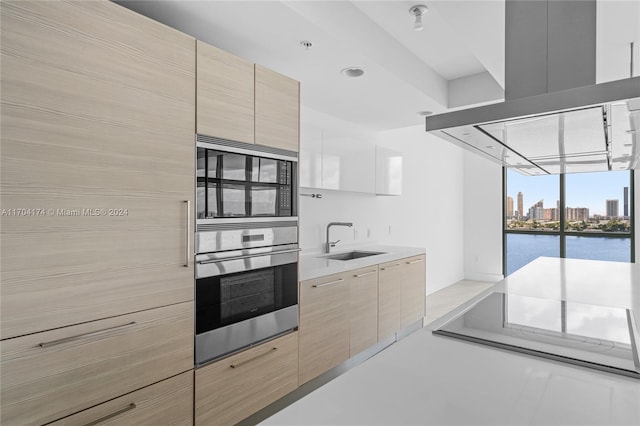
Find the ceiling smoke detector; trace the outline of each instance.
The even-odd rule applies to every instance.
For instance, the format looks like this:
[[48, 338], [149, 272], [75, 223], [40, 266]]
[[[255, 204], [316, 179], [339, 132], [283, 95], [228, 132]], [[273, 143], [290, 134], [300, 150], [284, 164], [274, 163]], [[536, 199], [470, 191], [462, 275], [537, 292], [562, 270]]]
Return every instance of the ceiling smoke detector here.
[[341, 72], [342, 75], [353, 78], [361, 77], [364, 73], [364, 69], [357, 67], [350, 67], [343, 69]]
[[304, 40], [300, 42], [301, 48], [302, 46], [305, 50], [309, 50], [313, 47], [313, 43], [311, 41], [307, 40]]
[[410, 15], [414, 16], [415, 20], [413, 28], [415, 31], [419, 31], [423, 30], [423, 24], [422, 17], [428, 10], [427, 6], [423, 5], [415, 5], [409, 9]]

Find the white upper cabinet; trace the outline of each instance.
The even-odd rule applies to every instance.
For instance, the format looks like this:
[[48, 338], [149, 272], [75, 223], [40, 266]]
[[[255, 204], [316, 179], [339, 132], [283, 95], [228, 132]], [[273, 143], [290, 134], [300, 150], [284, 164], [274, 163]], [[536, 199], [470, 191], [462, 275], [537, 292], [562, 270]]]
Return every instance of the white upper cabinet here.
[[401, 153], [381, 146], [375, 146], [376, 162], [375, 184], [377, 195], [401, 195], [402, 189], [402, 181], [403, 159]]
[[368, 140], [362, 139], [356, 136], [332, 130], [323, 129], [322, 134], [322, 187], [328, 189], [375, 194], [375, 145]]
[[322, 130], [320, 126], [307, 122], [301, 121], [301, 127], [299, 161], [299, 172], [300, 186], [310, 188], [322, 188]]

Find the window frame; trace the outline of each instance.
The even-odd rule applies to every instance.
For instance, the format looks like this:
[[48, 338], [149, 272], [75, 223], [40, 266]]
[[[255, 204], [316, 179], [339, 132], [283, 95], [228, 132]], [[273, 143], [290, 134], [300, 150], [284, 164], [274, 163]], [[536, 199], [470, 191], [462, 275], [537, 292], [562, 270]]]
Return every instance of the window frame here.
[[630, 263], [635, 263], [635, 175], [633, 170], [629, 171], [630, 180], [629, 185], [629, 204], [631, 208], [630, 221], [630, 233], [601, 232], [595, 233], [590, 232], [570, 231], [566, 231], [566, 174], [559, 174], [559, 192], [560, 210], [559, 214], [560, 222], [558, 231], [522, 230], [507, 229], [507, 205], [506, 201], [507, 197], [507, 167], [502, 167], [502, 273], [506, 278], [507, 268], [507, 234], [514, 234], [537, 235], [550, 235], [559, 236], [560, 251], [560, 258], [566, 258], [566, 236], [576, 236], [590, 238], [630, 238], [631, 243], [630, 252]]

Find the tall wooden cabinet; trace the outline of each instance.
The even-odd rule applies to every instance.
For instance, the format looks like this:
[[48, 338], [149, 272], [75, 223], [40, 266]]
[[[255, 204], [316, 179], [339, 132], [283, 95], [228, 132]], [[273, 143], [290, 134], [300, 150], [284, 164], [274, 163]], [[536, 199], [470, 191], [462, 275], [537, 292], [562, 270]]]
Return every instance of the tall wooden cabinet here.
[[[192, 369], [193, 315], [192, 215], [189, 210], [194, 194], [195, 39], [109, 2], [1, 2], [1, 126], [2, 146], [0, 195], [2, 199], [1, 234], [1, 339], [2, 424], [42, 424]], [[181, 413], [189, 420], [191, 411]]]

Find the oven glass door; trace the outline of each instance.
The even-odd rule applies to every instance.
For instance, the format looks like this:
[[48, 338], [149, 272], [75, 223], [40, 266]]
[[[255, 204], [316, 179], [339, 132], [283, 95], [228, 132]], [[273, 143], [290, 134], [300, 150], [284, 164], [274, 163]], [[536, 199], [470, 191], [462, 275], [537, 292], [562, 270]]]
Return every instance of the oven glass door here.
[[229, 274], [196, 279], [196, 335], [285, 308], [297, 304], [298, 295], [297, 288], [297, 262], [282, 265]]
[[279, 160], [255, 156], [224, 152], [199, 147], [197, 151], [197, 184], [196, 189], [197, 219], [220, 218], [264, 217], [295, 216], [292, 200], [295, 187], [293, 178], [295, 167], [291, 161]]

